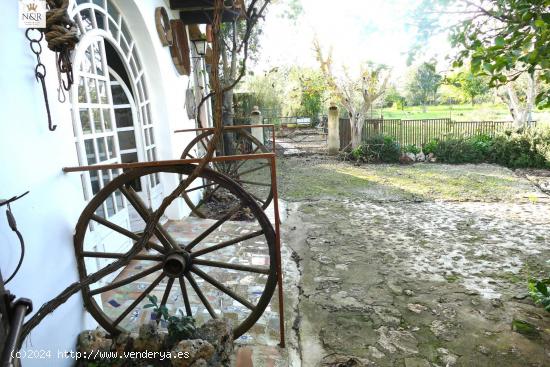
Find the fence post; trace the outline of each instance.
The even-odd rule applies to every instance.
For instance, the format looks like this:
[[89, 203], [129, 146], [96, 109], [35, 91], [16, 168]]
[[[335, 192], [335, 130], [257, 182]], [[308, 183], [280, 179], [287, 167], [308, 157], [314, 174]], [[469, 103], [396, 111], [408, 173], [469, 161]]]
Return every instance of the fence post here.
[[328, 115], [328, 155], [337, 155], [340, 147], [339, 126], [339, 116], [338, 107], [333, 103], [330, 104]]
[[[251, 112], [251, 125], [259, 125], [263, 124], [262, 116], [261, 111], [260, 111], [258, 106], [254, 106]], [[262, 143], [264, 143], [264, 129], [260, 127], [256, 127], [258, 128], [251, 128], [251, 131], [252, 135]]]

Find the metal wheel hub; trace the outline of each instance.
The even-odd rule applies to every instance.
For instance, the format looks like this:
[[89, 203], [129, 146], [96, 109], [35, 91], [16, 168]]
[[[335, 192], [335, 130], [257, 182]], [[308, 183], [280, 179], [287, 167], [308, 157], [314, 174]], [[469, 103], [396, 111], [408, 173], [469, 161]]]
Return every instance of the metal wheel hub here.
[[173, 278], [177, 278], [184, 275], [188, 269], [190, 264], [188, 255], [186, 253], [176, 252], [177, 253], [172, 253], [166, 256], [163, 265], [163, 270], [166, 275]]

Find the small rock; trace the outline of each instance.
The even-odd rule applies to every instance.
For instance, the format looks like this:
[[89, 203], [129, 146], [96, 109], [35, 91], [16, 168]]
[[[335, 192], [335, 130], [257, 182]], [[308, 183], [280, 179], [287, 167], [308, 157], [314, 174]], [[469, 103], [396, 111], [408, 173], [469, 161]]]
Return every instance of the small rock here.
[[156, 322], [153, 322], [141, 325], [139, 329], [138, 336], [134, 341], [134, 350], [139, 352], [143, 352], [147, 351], [156, 352], [162, 350], [164, 344], [165, 334], [160, 334], [158, 330]]
[[[416, 159], [409, 157], [411, 156], [406, 155], [402, 155], [399, 159], [399, 162], [402, 164], [412, 164], [415, 160]], [[412, 154], [411, 152], [410, 154]]]
[[502, 300], [498, 299], [493, 299], [491, 302], [492, 306], [495, 308], [499, 308], [503, 306], [503, 304]]
[[458, 358], [459, 357], [451, 353], [446, 349], [444, 348], [438, 348], [437, 351], [439, 355], [439, 358], [443, 364], [447, 367], [451, 367], [454, 366], [457, 362]]
[[410, 290], [407, 289], [403, 291], [404, 294], [408, 296], [414, 296], [415, 293], [411, 290]]
[[84, 331], [80, 333], [78, 337], [77, 348], [78, 351], [83, 353], [92, 354], [96, 351], [109, 351], [112, 343], [112, 339], [107, 339], [106, 333], [101, 330], [94, 330], [92, 331]]
[[426, 159], [426, 157], [424, 153], [423, 152], [419, 152], [421, 153], [416, 154], [415, 158], [417, 162], [424, 162]]
[[373, 346], [369, 346], [368, 349], [368, 353], [370, 357], [378, 359], [385, 357], [385, 354], [380, 351], [375, 347]]
[[407, 307], [410, 311], [415, 313], [418, 314], [419, 314], [424, 311], [427, 310], [427, 307], [420, 304], [408, 304]]
[[233, 343], [233, 331], [231, 321], [226, 319], [212, 319], [207, 322], [197, 329], [196, 335], [200, 339], [206, 340], [215, 347], [215, 354], [209, 362], [213, 365], [218, 366], [229, 366], [231, 357], [233, 353], [234, 344]]
[[[184, 340], [179, 342], [171, 351], [171, 362], [173, 367], [179, 367], [204, 366], [203, 362], [200, 361], [201, 359], [206, 361], [212, 357], [215, 352], [215, 348], [211, 344], [206, 341], [198, 339], [193, 340]], [[183, 358], [178, 358], [178, 356], [183, 356]], [[193, 364], [197, 362], [197, 365]]]
[[489, 349], [486, 347], [482, 345], [479, 345], [477, 348], [477, 349], [481, 354], [485, 355], [489, 355]]

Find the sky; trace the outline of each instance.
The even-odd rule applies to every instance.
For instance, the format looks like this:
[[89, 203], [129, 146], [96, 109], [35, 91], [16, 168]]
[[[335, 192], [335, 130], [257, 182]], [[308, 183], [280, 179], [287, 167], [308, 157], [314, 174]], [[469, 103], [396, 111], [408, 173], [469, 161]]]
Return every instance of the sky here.
[[[296, 64], [304, 66], [318, 67], [312, 44], [314, 37], [318, 38], [326, 54], [331, 46], [333, 50], [334, 65], [338, 70], [343, 64], [353, 71], [357, 71], [360, 63], [367, 60], [388, 65], [393, 68], [393, 74], [397, 77], [406, 74], [408, 52], [415, 39], [414, 27], [411, 26], [412, 14], [421, 0], [340, 0], [336, 1], [318, 0], [301, 0], [303, 12], [295, 24], [290, 20], [281, 16], [286, 7], [286, 1], [282, 0], [272, 5], [266, 17], [261, 40], [261, 56], [254, 68], [255, 73], [265, 71], [275, 66]], [[436, 57], [442, 60], [448, 50], [448, 45], [444, 36], [433, 40], [425, 57], [429, 59], [437, 53]]]

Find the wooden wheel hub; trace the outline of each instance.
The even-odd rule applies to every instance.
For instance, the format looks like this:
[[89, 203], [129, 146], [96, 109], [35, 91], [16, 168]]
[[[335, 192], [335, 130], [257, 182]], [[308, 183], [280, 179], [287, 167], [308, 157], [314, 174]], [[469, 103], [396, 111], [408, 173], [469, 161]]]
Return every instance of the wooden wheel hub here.
[[167, 256], [166, 257], [163, 264], [163, 269], [164, 273], [170, 277], [175, 278], [182, 276], [186, 272], [187, 268], [188, 260], [184, 253], [173, 253]]

